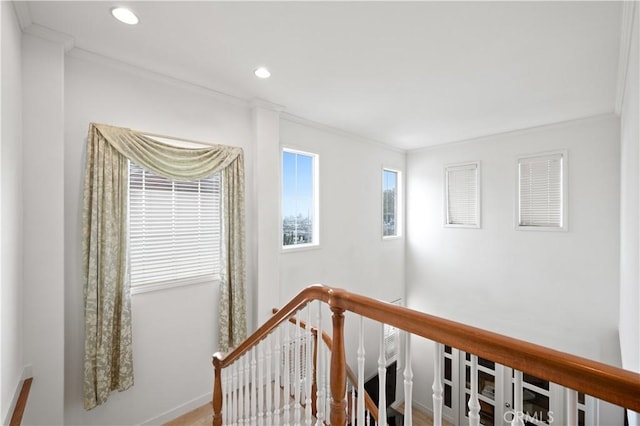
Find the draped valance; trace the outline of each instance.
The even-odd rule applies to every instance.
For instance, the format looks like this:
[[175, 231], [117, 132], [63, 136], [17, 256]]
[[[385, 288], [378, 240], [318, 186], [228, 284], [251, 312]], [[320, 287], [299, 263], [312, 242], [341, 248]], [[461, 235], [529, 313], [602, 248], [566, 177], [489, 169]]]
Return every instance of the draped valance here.
[[186, 148], [169, 145], [130, 129], [92, 123], [89, 130], [85, 171], [83, 215], [83, 245], [85, 324], [84, 405], [87, 410], [106, 401], [110, 392], [127, 389], [133, 385], [133, 374], [128, 242], [128, 160], [132, 161], [157, 174], [175, 180], [198, 180], [218, 172], [222, 172], [222, 233], [220, 300], [219, 311], [219, 347], [223, 351], [235, 346], [246, 337], [244, 217], [244, 156], [241, 148], [219, 145], [201, 148]]

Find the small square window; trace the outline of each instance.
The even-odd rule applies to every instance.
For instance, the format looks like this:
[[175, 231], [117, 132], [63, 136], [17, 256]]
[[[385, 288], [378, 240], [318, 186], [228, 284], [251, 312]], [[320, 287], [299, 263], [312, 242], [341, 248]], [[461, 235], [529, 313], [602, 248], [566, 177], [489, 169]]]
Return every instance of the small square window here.
[[566, 152], [556, 152], [547, 154], [525, 157], [518, 159], [518, 200], [517, 223], [519, 229], [554, 230], [566, 230]]
[[479, 173], [480, 164], [477, 161], [472, 163], [458, 164], [445, 167], [445, 226], [452, 227], [480, 228], [480, 206]]

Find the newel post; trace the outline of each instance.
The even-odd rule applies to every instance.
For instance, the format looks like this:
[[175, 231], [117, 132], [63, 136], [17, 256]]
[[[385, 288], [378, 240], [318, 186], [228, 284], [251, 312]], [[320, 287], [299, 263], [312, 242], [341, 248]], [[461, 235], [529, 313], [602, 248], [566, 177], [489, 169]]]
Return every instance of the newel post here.
[[332, 307], [333, 341], [333, 345], [331, 353], [330, 374], [330, 388], [331, 392], [330, 415], [330, 424], [336, 426], [346, 424], [346, 370], [345, 366], [346, 364], [344, 340], [344, 309]]
[[217, 353], [213, 356], [214, 373], [214, 377], [213, 396], [212, 400], [213, 410], [213, 417], [212, 426], [222, 426], [222, 406], [223, 402], [222, 387], [222, 381], [221, 377], [222, 373], [222, 369], [221, 360], [219, 356], [221, 354]]

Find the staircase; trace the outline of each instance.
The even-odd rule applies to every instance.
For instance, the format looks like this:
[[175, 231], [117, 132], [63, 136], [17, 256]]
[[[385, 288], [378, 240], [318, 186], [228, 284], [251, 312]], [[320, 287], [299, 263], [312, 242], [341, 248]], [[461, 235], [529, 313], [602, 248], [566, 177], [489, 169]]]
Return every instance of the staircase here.
[[[566, 399], [565, 415], [560, 424], [578, 426], [578, 391], [635, 411], [640, 411], [640, 375], [601, 363], [529, 343], [337, 289], [316, 285], [305, 289], [274, 315], [253, 334], [228, 354], [215, 353], [214, 358], [213, 425], [358, 425], [387, 424], [387, 405], [392, 401], [385, 401], [386, 353], [385, 324], [404, 331], [404, 425], [412, 425], [413, 379], [411, 353], [411, 336], [419, 336], [434, 341], [433, 425], [442, 426], [443, 382], [442, 352], [445, 345], [471, 353], [471, 393], [468, 404], [468, 417], [470, 426], [480, 426], [480, 406], [476, 382], [478, 377], [478, 356], [515, 369], [514, 396], [514, 413], [523, 413], [523, 372], [565, 387]], [[363, 322], [364, 318], [380, 322], [380, 329], [377, 359], [380, 400], [375, 404], [364, 390], [365, 347]], [[356, 345], [357, 375], [347, 366], [345, 348], [345, 312], [356, 314], [357, 342], [352, 342]], [[524, 415], [514, 415], [510, 426], [524, 426]]]

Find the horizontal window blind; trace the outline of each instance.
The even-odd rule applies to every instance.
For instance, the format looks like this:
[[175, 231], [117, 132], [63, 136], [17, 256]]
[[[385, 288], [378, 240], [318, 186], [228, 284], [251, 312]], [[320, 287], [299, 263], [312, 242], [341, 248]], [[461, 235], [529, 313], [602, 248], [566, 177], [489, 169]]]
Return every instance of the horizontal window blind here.
[[479, 226], [478, 166], [477, 162], [465, 165], [446, 167], [446, 191], [447, 197], [446, 216], [446, 224], [451, 225]]
[[562, 201], [563, 195], [563, 153], [525, 158], [519, 159], [519, 226], [554, 227], [559, 228], [563, 226], [562, 220], [563, 216], [563, 205]]
[[221, 189], [219, 173], [199, 181], [176, 181], [157, 175], [130, 161], [129, 174], [129, 231], [131, 287], [202, 277], [216, 278], [220, 267], [220, 195]]

